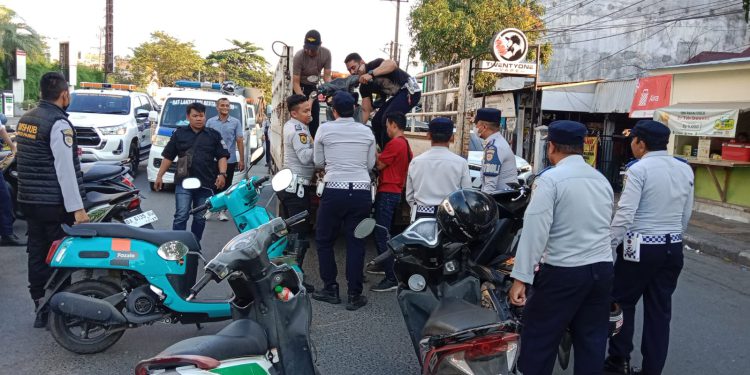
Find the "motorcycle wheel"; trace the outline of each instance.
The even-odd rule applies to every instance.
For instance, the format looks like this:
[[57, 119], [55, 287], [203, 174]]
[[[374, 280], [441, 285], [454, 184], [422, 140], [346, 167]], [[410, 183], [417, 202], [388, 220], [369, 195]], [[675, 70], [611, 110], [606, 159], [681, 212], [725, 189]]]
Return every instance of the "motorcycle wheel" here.
[[[90, 354], [102, 352], [117, 342], [124, 333], [124, 329], [109, 334], [106, 327], [79, 319], [60, 315], [50, 311], [49, 322], [50, 331], [53, 337], [61, 346], [70, 351], [79, 354]], [[111, 296], [119, 292], [117, 288], [109, 283], [93, 280], [85, 280], [68, 286], [64, 291], [101, 299]], [[117, 306], [119, 310], [124, 306]]]
[[132, 142], [130, 148], [129, 154], [128, 156], [130, 160], [129, 166], [130, 168], [130, 173], [134, 180], [138, 173], [138, 167], [140, 163], [139, 158], [139, 147], [137, 142]]

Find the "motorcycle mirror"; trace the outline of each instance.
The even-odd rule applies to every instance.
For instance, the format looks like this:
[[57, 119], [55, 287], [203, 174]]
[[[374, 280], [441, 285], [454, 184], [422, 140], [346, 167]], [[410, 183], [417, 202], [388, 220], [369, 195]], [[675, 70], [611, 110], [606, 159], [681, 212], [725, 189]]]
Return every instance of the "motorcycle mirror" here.
[[192, 177], [190, 178], [186, 178], [182, 181], [181, 185], [184, 189], [188, 190], [197, 189], [201, 187], [201, 183], [199, 179], [197, 178]]
[[376, 225], [376, 220], [371, 218], [366, 218], [359, 223], [355, 229], [354, 234], [356, 238], [361, 239], [365, 238], [373, 232]]
[[290, 169], [284, 169], [280, 171], [273, 177], [271, 182], [273, 190], [277, 192], [284, 190], [291, 184], [294, 176], [293, 173]]
[[262, 159], [265, 153], [264, 147], [258, 147], [251, 155], [250, 160], [250, 164], [254, 164], [258, 162], [258, 161]]

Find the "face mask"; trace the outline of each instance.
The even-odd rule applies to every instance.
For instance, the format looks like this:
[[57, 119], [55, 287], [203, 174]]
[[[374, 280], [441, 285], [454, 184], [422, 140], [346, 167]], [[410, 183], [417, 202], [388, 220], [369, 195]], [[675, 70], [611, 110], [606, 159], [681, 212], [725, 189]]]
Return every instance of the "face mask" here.
[[67, 111], [68, 106], [69, 108], [70, 102], [71, 102], [69, 93], [65, 96], [67, 96], [67, 100], [63, 100], [68, 104], [66, 104], [62, 107], [63, 111]]

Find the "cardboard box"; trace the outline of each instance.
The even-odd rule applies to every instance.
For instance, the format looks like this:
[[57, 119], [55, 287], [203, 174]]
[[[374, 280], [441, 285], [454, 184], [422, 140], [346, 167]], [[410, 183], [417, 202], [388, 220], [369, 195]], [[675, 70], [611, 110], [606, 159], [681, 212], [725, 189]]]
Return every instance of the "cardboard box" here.
[[699, 140], [698, 145], [697, 159], [704, 159], [706, 160], [709, 159], [710, 155], [711, 139], [706, 137], [701, 137]]

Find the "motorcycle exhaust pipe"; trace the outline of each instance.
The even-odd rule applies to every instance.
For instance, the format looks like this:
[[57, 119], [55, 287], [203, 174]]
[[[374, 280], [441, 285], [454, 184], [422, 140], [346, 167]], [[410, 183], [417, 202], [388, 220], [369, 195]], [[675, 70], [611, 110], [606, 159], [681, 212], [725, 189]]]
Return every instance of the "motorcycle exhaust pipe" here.
[[77, 317], [86, 320], [100, 322], [106, 325], [118, 325], [125, 324], [129, 321], [113, 305], [103, 300], [78, 294], [66, 292], [59, 292], [50, 299], [49, 306], [51, 310], [58, 314]]

